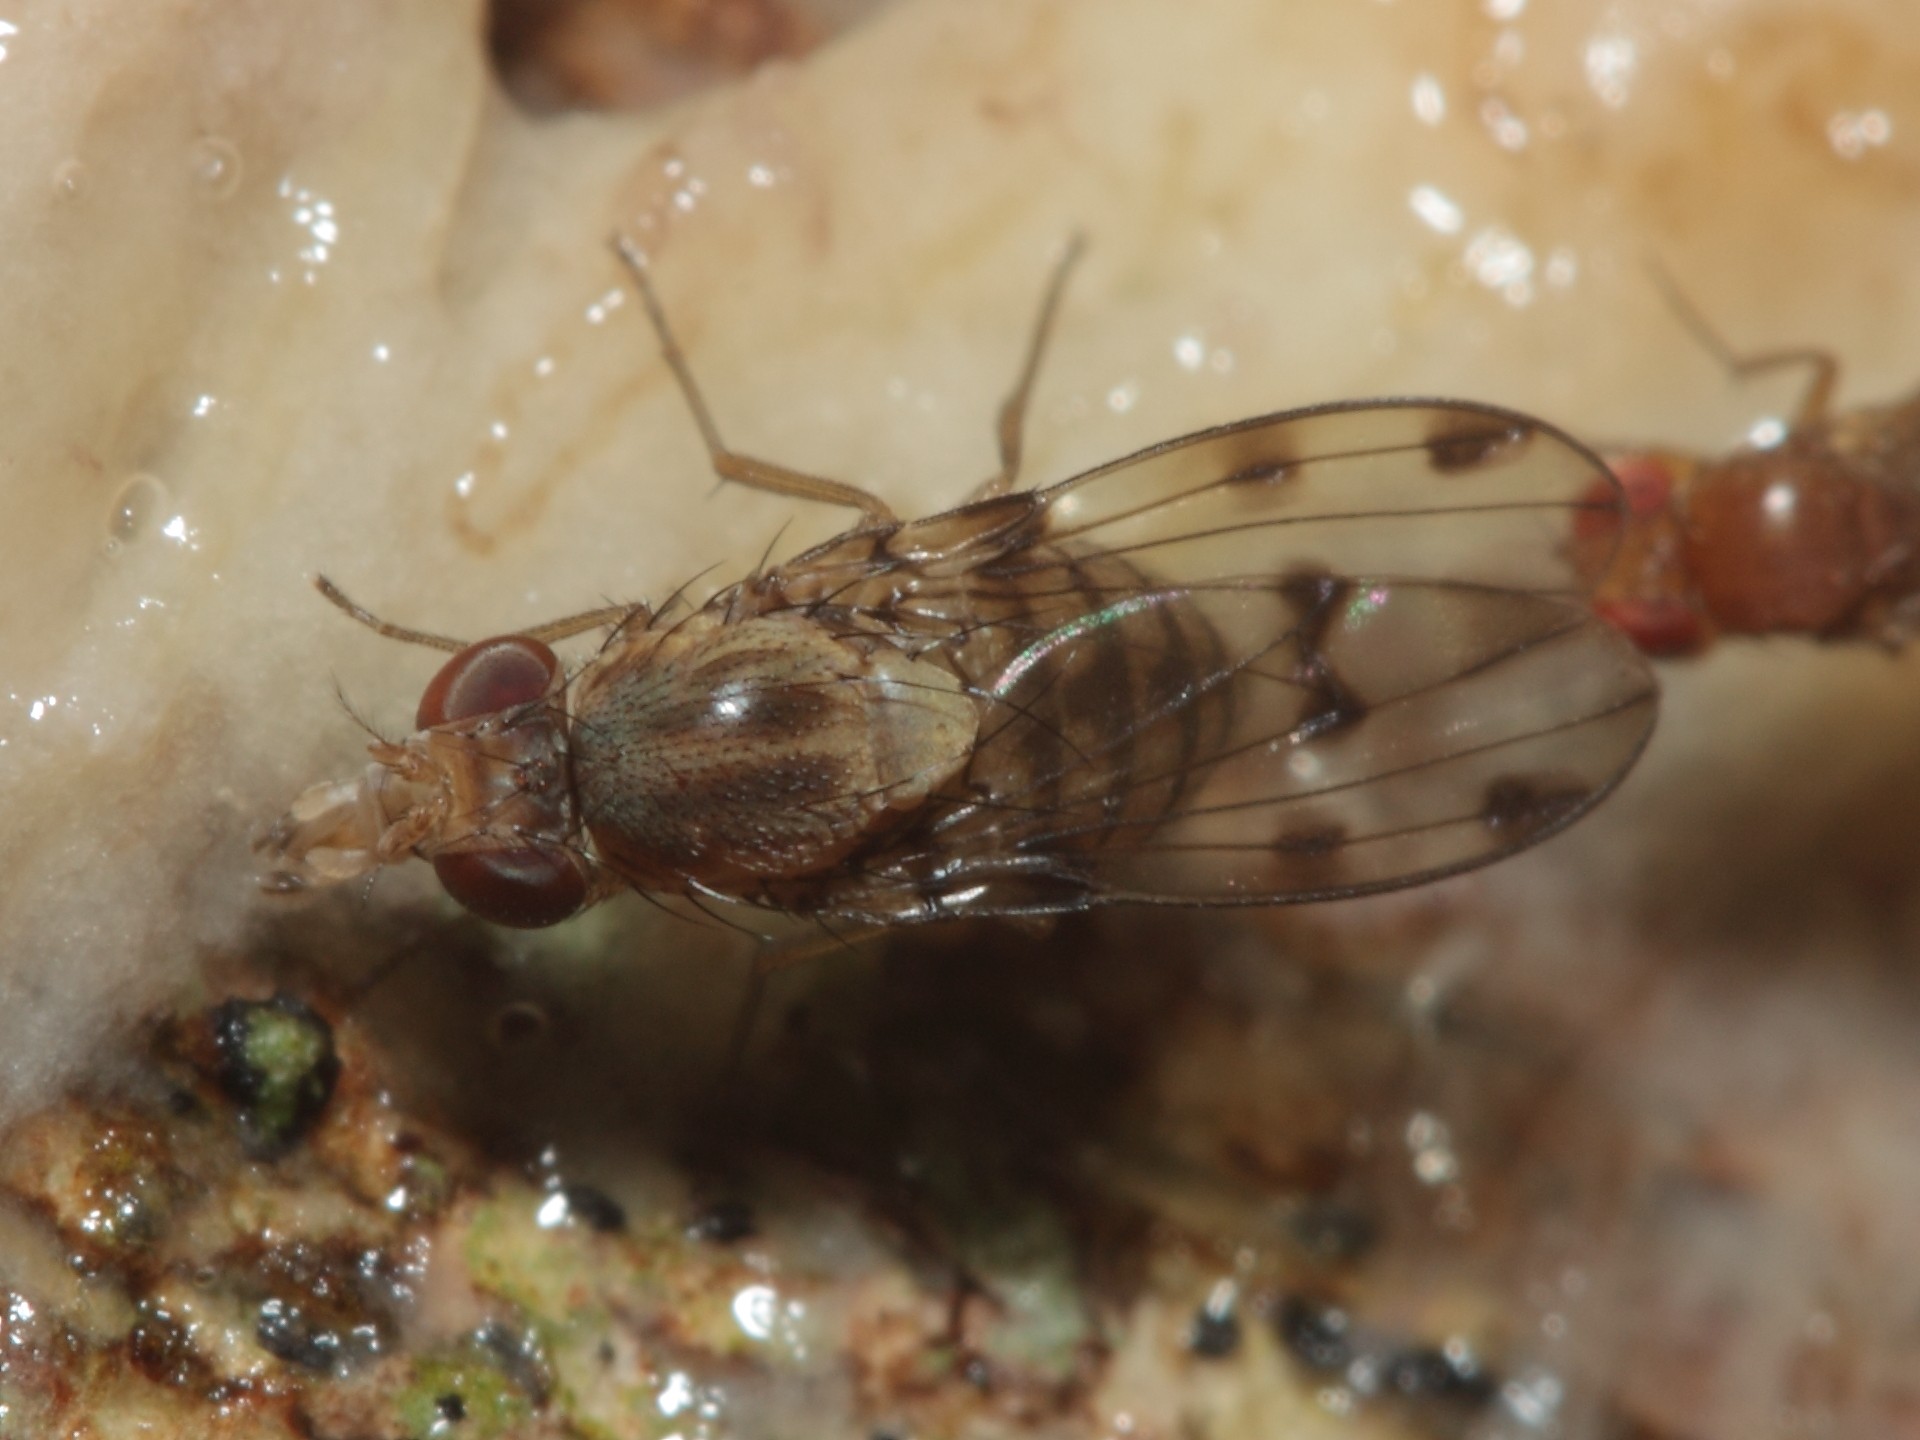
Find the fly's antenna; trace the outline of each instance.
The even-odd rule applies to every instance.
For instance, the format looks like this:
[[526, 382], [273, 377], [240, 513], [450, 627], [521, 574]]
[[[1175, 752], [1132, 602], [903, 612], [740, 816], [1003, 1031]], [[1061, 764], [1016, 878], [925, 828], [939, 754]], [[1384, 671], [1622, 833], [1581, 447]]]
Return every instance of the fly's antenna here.
[[322, 596], [353, 619], [386, 638], [454, 653], [466, 648], [467, 642], [394, 624], [384, 620], [353, 601], [324, 575], [315, 575], [313, 583]]

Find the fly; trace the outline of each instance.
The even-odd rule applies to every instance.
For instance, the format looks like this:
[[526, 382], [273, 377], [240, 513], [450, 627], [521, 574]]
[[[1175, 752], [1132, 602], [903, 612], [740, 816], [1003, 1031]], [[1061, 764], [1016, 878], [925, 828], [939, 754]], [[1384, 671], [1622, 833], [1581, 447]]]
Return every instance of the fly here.
[[[1588, 811], [1629, 769], [1653, 726], [1657, 691], [1643, 656], [1583, 603], [1581, 563], [1624, 518], [1621, 489], [1597, 457], [1550, 424], [1468, 401], [1390, 400], [1316, 406], [1201, 430], [1039, 489], [1016, 489], [1029, 397], [1078, 242], [1055, 270], [997, 429], [1000, 469], [956, 509], [905, 520], [869, 491], [729, 450], [663, 312], [641, 251], [618, 247], [720, 478], [859, 512], [852, 529], [695, 602], [609, 607], [471, 644], [386, 623], [319, 581], [331, 601], [384, 636], [454, 652], [424, 689], [411, 737], [373, 744], [365, 773], [303, 792], [262, 841], [269, 887], [284, 890], [351, 879], [417, 855], [469, 911], [504, 926], [547, 926], [624, 890], [714, 898], [874, 928], [971, 916], [1053, 915], [1107, 904], [1250, 905], [1333, 899], [1421, 883], [1492, 862], [1545, 839]], [[599, 649], [569, 672], [551, 646], [598, 629]]]

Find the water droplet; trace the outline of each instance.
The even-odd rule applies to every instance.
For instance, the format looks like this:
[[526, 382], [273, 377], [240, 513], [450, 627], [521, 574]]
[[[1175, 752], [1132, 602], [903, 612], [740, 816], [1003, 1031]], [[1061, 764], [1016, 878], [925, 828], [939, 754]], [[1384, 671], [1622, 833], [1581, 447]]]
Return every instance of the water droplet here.
[[204, 136], [194, 142], [189, 153], [191, 170], [203, 193], [208, 199], [223, 200], [234, 194], [241, 183], [243, 167], [239, 151], [233, 143], [220, 136]]
[[171, 497], [167, 486], [156, 476], [141, 471], [130, 477], [111, 503], [107, 523], [107, 551], [115, 554], [125, 546], [137, 543], [152, 531], [157, 522], [166, 515]]
[[90, 177], [85, 165], [77, 159], [70, 158], [57, 165], [52, 173], [52, 187], [56, 198], [63, 200], [78, 200], [89, 190]]

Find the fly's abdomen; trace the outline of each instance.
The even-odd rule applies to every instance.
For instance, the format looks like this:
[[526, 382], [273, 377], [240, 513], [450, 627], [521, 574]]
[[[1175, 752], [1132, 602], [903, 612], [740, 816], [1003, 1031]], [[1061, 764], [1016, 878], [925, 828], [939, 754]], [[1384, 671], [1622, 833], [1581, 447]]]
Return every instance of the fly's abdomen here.
[[982, 705], [979, 740], [955, 787], [980, 807], [964, 823], [996, 825], [1013, 846], [1027, 833], [1095, 848], [1121, 836], [1137, 839], [1175, 808], [1198, 778], [1199, 757], [1216, 753], [1232, 719], [1227, 687], [1219, 686], [1223, 648], [1213, 623], [1185, 588], [1157, 586], [1150, 575], [1120, 557], [1045, 547], [1027, 553], [1012, 574], [980, 574], [967, 601], [976, 623], [951, 651]]

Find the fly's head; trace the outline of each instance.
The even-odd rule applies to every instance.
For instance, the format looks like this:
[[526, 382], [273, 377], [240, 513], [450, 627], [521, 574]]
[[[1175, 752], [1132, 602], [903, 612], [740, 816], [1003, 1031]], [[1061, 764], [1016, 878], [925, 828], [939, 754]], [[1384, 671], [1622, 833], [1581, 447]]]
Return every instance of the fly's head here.
[[568, 918], [594, 899], [590, 865], [581, 852], [569, 765], [568, 723], [560, 703], [565, 677], [550, 647], [526, 636], [505, 636], [470, 645], [450, 658], [421, 695], [414, 734], [401, 743], [380, 741], [369, 747], [373, 762], [357, 780], [318, 784], [301, 794], [260, 843], [267, 859], [266, 885], [271, 889], [291, 890], [357, 878], [415, 855], [429, 860], [448, 895], [493, 924], [540, 927]]

